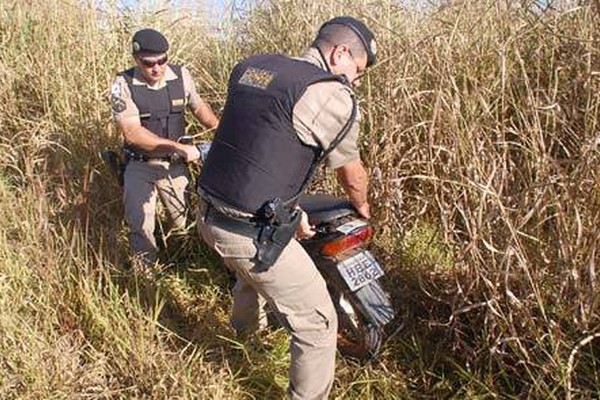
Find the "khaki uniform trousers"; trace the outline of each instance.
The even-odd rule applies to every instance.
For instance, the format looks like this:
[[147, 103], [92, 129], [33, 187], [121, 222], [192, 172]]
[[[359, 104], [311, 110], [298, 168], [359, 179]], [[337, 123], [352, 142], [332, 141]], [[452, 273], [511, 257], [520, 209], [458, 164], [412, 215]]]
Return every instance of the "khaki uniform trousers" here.
[[130, 245], [135, 256], [144, 265], [149, 266], [157, 261], [157, 247], [154, 235], [156, 220], [157, 196], [161, 200], [171, 223], [170, 229], [181, 229], [185, 227], [186, 219], [186, 208], [185, 193], [189, 181], [187, 168], [183, 162], [170, 163], [166, 161], [152, 160], [147, 162], [137, 161], [131, 161], [127, 164], [124, 175], [124, 199], [125, 217], [130, 230]]
[[212, 206], [207, 213], [205, 204], [201, 201], [197, 226], [202, 239], [222, 257], [226, 266], [236, 274], [237, 280], [234, 292], [232, 322], [237, 331], [242, 331], [261, 326], [261, 314], [260, 309], [262, 298], [266, 301], [281, 323], [292, 336], [290, 345], [291, 359], [288, 393], [291, 399], [326, 399], [331, 389], [334, 377], [337, 333], [337, 316], [324, 280], [308, 255], [296, 240], [292, 240], [284, 250], [277, 262], [266, 271], [260, 272], [256, 270], [254, 238], [235, 232], [235, 227], [222, 218], [216, 218]]

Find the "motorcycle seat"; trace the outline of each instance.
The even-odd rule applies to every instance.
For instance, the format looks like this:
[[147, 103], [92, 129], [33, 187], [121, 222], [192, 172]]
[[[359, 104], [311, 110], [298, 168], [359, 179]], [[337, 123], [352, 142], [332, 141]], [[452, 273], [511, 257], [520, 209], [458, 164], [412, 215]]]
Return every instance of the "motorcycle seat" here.
[[313, 225], [318, 225], [319, 223], [328, 222], [338, 218], [356, 213], [355, 209], [349, 201], [331, 195], [323, 194], [318, 194], [314, 195], [301, 195], [299, 203], [300, 207], [309, 215], [309, 222]]

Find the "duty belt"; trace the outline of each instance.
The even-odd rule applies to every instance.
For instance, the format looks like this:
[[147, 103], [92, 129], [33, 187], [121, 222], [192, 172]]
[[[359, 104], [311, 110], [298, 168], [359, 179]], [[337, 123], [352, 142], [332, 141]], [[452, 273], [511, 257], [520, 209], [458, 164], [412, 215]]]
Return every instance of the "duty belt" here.
[[205, 201], [206, 208], [204, 216], [206, 221], [212, 223], [219, 225], [225, 225], [233, 231], [248, 237], [256, 237], [260, 228], [260, 224], [255, 217], [235, 217], [227, 215], [221, 212], [208, 202]]
[[[256, 272], [264, 272], [274, 265], [293, 237], [301, 221], [301, 213], [297, 210], [292, 214], [286, 211], [283, 207], [282, 202], [278, 199], [274, 199], [266, 203], [273, 205], [274, 216], [269, 220], [258, 217], [242, 218], [229, 216], [222, 213], [209, 203], [206, 203], [205, 217], [205, 221], [210, 224], [220, 225], [219, 228], [228, 230], [252, 239], [256, 248]], [[281, 211], [287, 214], [282, 216]], [[282, 220], [283, 216], [288, 218]]]
[[126, 156], [129, 161], [139, 161], [143, 162], [156, 161], [164, 161], [169, 162], [174, 161], [173, 155], [159, 156], [151, 156], [134, 152], [128, 149], [124, 149]]

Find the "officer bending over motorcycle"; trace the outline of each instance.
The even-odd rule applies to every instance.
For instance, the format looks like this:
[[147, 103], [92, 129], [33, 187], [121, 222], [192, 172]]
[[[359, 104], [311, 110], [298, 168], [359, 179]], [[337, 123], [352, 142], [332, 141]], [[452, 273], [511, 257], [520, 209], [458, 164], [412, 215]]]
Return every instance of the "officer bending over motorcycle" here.
[[237, 332], [247, 334], [265, 326], [263, 307], [265, 301], [292, 336], [289, 394], [292, 399], [324, 399], [328, 397], [334, 377], [337, 323], [336, 314], [324, 280], [308, 255], [293, 237], [314, 235], [305, 214], [296, 207], [297, 198], [306, 187], [318, 164], [323, 161], [335, 171], [351, 202], [365, 219], [370, 217], [367, 199], [367, 176], [358, 153], [359, 116], [352, 87], [358, 85], [365, 69], [374, 64], [376, 48], [372, 32], [359, 20], [349, 17], [337, 17], [322, 25], [312, 46], [299, 58], [270, 54], [253, 56], [238, 63], [231, 73], [224, 113], [199, 179], [198, 191], [202, 200], [198, 215], [198, 233], [220, 256], [237, 277], [231, 321]]

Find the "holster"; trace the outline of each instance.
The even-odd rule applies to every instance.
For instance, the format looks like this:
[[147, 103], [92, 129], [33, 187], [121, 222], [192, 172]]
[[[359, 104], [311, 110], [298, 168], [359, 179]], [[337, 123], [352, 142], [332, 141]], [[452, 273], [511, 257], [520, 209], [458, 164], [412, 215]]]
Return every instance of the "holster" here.
[[301, 220], [302, 212], [296, 209], [291, 212], [285, 208], [278, 202], [274, 208], [271, 218], [267, 218], [267, 222], [261, 226], [256, 245], [257, 249], [257, 259], [258, 263], [257, 270], [264, 271], [271, 267], [278, 259], [284, 249], [292, 239], [300, 224]]
[[124, 172], [128, 159], [120, 156], [117, 152], [110, 150], [105, 150], [100, 153], [101, 158], [109, 168], [113, 174], [116, 178], [120, 186], [123, 186], [124, 182]]

